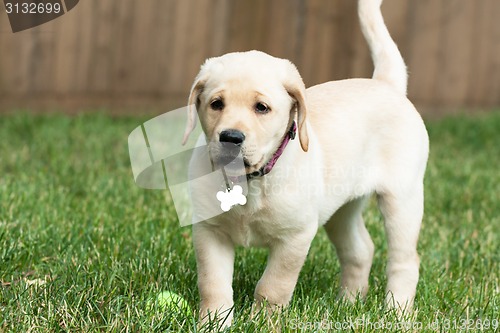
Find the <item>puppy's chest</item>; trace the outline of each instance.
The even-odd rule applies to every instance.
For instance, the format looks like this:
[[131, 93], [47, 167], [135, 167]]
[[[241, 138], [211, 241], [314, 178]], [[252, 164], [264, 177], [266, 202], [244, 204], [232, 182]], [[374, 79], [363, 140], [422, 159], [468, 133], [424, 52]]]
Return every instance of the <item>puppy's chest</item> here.
[[286, 228], [281, 221], [283, 220], [276, 215], [275, 212], [276, 207], [270, 208], [270, 203], [260, 197], [254, 197], [249, 195], [247, 204], [243, 206], [234, 207], [226, 216], [223, 223], [223, 227], [229, 235], [235, 244], [247, 247], [253, 246], [262, 247], [267, 247], [273, 240], [273, 239], [282, 235]]
[[258, 211], [251, 214], [230, 214], [234, 216], [226, 220], [223, 227], [224, 227], [235, 244], [247, 247], [254, 246], [263, 247], [267, 246], [272, 239], [272, 237], [276, 232], [276, 228], [270, 220], [262, 212]]

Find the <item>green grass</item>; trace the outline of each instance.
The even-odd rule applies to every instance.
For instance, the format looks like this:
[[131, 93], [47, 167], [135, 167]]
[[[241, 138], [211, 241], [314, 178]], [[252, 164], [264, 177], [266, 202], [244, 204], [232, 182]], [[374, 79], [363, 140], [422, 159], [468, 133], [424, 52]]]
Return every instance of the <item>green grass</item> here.
[[[77, 116], [20, 114], [0, 117], [0, 332], [187, 332], [196, 330], [195, 319], [147, 309], [147, 299], [163, 290], [170, 290], [182, 295], [195, 312], [197, 306], [196, 267], [189, 228], [179, 228], [170, 198], [164, 192], [139, 189], [133, 182], [127, 147], [127, 135], [146, 119], [137, 117], [112, 118], [101, 114]], [[421, 257], [421, 276], [417, 292], [415, 322], [423, 325], [421, 332], [428, 332], [427, 325], [436, 324], [436, 332], [460, 331], [456, 326], [467, 324], [476, 329], [483, 322], [483, 332], [493, 332], [494, 328], [485, 329], [487, 323], [499, 319], [500, 305], [499, 267], [500, 193], [499, 157], [500, 153], [500, 112], [474, 117], [460, 116], [427, 123], [431, 142], [431, 153], [426, 180], [426, 210], [419, 246]], [[363, 318], [372, 324], [354, 325], [341, 331], [372, 332], [381, 321], [396, 324], [396, 317], [383, 308], [386, 249], [381, 217], [373, 202], [365, 214], [368, 227], [377, 248], [370, 280], [371, 289], [366, 300], [352, 305], [339, 303], [335, 299], [338, 286], [339, 263], [323, 231], [314, 240], [308, 259], [303, 269], [291, 304], [280, 317], [283, 332], [314, 331], [309, 325], [323, 321], [323, 328], [331, 327], [333, 332], [343, 322], [359, 323]], [[257, 249], [238, 249], [234, 281], [236, 308], [233, 332], [265, 332], [270, 330], [266, 321], [261, 319], [250, 320], [253, 289], [265, 267], [266, 251]], [[416, 331], [392, 328], [377, 330], [381, 332]]]

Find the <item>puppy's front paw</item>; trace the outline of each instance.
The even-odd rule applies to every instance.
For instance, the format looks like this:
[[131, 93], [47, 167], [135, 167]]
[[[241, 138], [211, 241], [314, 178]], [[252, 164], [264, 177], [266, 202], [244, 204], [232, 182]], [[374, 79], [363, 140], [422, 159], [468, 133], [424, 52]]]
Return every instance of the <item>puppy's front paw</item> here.
[[202, 332], [216, 332], [220, 330], [231, 326], [232, 321], [233, 317], [233, 307], [226, 306], [222, 306], [218, 308], [205, 306], [202, 304], [201, 306], [198, 325], [198, 329]]
[[398, 294], [395, 297], [393, 292], [388, 292], [385, 301], [386, 308], [390, 310], [394, 310], [399, 318], [405, 318], [413, 315], [413, 308], [414, 298], [413, 294], [406, 295], [402, 295]]
[[252, 320], [257, 322], [261, 321], [265, 321], [272, 332], [281, 332], [281, 328], [280, 317], [283, 310], [285, 306], [283, 305], [271, 304], [265, 300], [257, 300], [252, 304], [251, 315]]

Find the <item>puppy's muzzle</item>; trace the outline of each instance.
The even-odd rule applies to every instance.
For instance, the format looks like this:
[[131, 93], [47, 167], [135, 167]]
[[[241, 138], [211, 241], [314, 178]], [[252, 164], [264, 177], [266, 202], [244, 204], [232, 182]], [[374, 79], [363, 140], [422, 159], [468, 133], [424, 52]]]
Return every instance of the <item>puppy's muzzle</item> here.
[[244, 133], [238, 130], [232, 129], [228, 129], [220, 132], [219, 137], [219, 142], [211, 144], [212, 157], [215, 164], [220, 167], [225, 166], [231, 168], [231, 164], [237, 163], [237, 165], [242, 164], [241, 157], [241, 148], [244, 142], [245, 138]]
[[230, 129], [229, 130], [225, 130], [220, 133], [219, 136], [219, 142], [224, 143], [230, 143], [235, 145], [240, 146], [242, 145], [245, 139], [245, 137], [244, 133], [238, 130]]

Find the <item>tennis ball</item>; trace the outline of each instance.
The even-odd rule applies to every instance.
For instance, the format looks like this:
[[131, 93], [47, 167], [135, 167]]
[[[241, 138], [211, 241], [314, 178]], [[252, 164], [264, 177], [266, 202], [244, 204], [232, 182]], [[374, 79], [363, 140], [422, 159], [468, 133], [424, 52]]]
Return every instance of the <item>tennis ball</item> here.
[[162, 291], [154, 299], [150, 299], [147, 304], [147, 309], [150, 311], [156, 308], [163, 312], [168, 311], [172, 313], [181, 313], [190, 316], [192, 313], [187, 301], [177, 294], [169, 291]]

